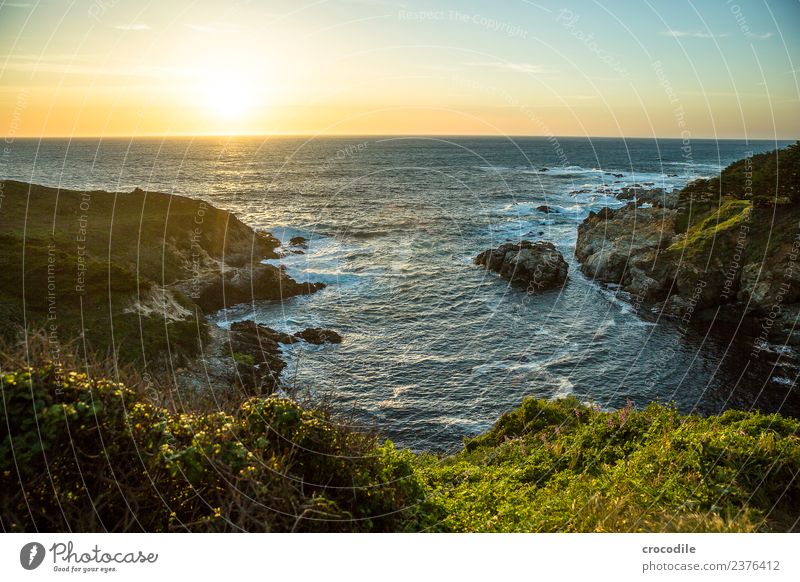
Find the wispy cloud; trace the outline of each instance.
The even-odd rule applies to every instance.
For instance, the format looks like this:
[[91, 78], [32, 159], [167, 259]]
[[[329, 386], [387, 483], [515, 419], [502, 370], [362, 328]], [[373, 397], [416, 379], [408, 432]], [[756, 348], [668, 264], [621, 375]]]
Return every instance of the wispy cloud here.
[[722, 33], [718, 34], [702, 31], [692, 31], [670, 30], [659, 33], [665, 36], [670, 36], [676, 38], [699, 38], [704, 39], [721, 38], [729, 36], [729, 33]]
[[7, 2], [0, 4], [0, 7], [7, 8], [28, 8], [33, 7], [31, 3], [10, 2]]
[[762, 34], [758, 34], [750, 32], [748, 32], [744, 35], [748, 38], [752, 40], [765, 40], [769, 39], [773, 37], [773, 32], [767, 32]]
[[355, 4], [367, 6], [375, 6], [386, 7], [403, 8], [403, 9], [408, 7], [408, 5], [402, 2], [398, 2], [391, 0], [339, 0], [346, 4]]
[[193, 78], [202, 73], [198, 68], [185, 67], [155, 66], [134, 65], [122, 63], [115, 65], [93, 65], [84, 58], [76, 57], [72, 60], [68, 60], [66, 55], [62, 58], [36, 58], [26, 55], [14, 57], [4, 68], [5, 71], [12, 71], [27, 72], [35, 74], [48, 74], [93, 77], [141, 77], [174, 79], [175, 78]]
[[196, 32], [210, 34], [220, 35], [238, 31], [239, 27], [230, 23], [223, 23], [208, 23], [202, 24], [194, 23], [186, 24], [186, 27]]
[[124, 31], [144, 31], [149, 30], [152, 28], [145, 23], [131, 23], [129, 24], [123, 24], [115, 25], [113, 28]]
[[478, 62], [467, 62], [463, 64], [470, 66], [493, 68], [501, 71], [532, 74], [541, 74], [552, 73], [553, 71], [543, 65], [528, 63], [497, 61], [480, 61]]

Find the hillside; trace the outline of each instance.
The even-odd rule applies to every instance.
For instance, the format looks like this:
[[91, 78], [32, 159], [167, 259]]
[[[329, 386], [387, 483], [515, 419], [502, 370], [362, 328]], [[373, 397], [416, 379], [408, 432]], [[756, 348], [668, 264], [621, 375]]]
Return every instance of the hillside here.
[[202, 201], [179, 196], [138, 190], [129, 193], [83, 192], [6, 181], [0, 183], [0, 262], [4, 272], [0, 282], [0, 317], [4, 318], [3, 334], [10, 340], [22, 327], [46, 329], [53, 345], [66, 344], [79, 337], [86, 353], [110, 354], [124, 362], [147, 363], [168, 359], [180, 362], [196, 355], [202, 342], [208, 341], [208, 327], [204, 316], [226, 306], [258, 299], [282, 299], [322, 288], [322, 284], [300, 285], [276, 267], [260, 263], [264, 258], [275, 258], [278, 241], [267, 233], [254, 231], [229, 212]]
[[140, 389], [45, 364], [31, 370], [5, 368], [0, 379], [0, 417], [6, 418], [0, 432], [0, 521], [4, 531], [677, 531], [794, 531], [800, 526], [800, 422], [783, 416], [732, 411], [707, 419], [683, 415], [662, 406], [604, 412], [569, 399], [547, 402], [528, 398], [520, 408], [503, 416], [488, 433], [466, 442], [464, 451], [451, 456], [416, 455], [334, 422], [328, 415], [275, 396], [247, 399], [229, 413], [201, 407], [171, 411], [159, 405]]

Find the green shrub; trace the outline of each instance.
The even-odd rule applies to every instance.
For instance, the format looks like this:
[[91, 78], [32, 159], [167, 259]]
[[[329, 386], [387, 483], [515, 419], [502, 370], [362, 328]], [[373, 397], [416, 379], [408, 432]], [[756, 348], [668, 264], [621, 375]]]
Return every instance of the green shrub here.
[[406, 529], [420, 517], [425, 493], [413, 470], [411, 454], [334, 424], [321, 412], [303, 410], [294, 402], [276, 397], [246, 400], [235, 414], [216, 412], [176, 414], [150, 404], [128, 387], [49, 366], [3, 374], [0, 443], [0, 514], [5, 531], [241, 531], [377, 531]]
[[49, 366], [0, 374], [0, 524], [7, 531], [529, 531], [792, 531], [800, 524], [800, 421], [782, 416], [733, 411], [706, 418], [679, 414], [675, 409], [653, 403], [641, 411], [629, 406], [610, 413], [581, 404], [573, 398], [554, 401], [527, 399], [482, 436], [467, 440], [463, 452], [444, 457], [413, 454], [336, 424], [325, 414], [277, 397], [248, 399], [230, 413], [202, 409], [178, 414], [155, 405], [130, 387]]

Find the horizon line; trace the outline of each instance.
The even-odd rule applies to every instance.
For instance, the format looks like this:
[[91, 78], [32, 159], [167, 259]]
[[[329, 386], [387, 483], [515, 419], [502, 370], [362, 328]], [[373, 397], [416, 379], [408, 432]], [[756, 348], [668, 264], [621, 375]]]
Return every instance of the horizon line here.
[[[683, 136], [667, 136], [641, 135], [627, 136], [593, 135], [487, 134], [417, 133], [329, 133], [319, 134], [299, 132], [271, 133], [238, 133], [186, 133], [164, 134], [115, 134], [97, 135], [93, 134], [79, 135], [50, 135], [46, 136], [24, 135], [3, 136], [3, 140], [8, 147], [16, 140], [35, 140], [124, 139], [128, 140], [147, 139], [227, 138], [302, 138], [364, 138], [369, 137], [402, 138], [503, 138], [584, 139], [663, 140], [685, 140]], [[800, 136], [796, 137], [756, 137], [750, 138], [746, 136], [734, 137], [700, 136], [691, 136], [685, 141], [703, 140], [726, 141], [768, 141], [775, 142], [800, 140]]]

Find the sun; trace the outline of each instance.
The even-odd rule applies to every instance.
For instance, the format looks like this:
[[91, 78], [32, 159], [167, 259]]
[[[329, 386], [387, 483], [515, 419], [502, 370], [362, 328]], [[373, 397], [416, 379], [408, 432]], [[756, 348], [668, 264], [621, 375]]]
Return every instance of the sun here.
[[194, 80], [187, 88], [190, 94], [190, 103], [194, 103], [197, 108], [198, 121], [202, 123], [225, 124], [242, 123], [252, 119], [258, 111], [265, 108], [268, 92], [263, 80], [263, 76], [257, 76], [251, 71], [241, 68], [215, 66], [197, 72], [194, 76]]
[[236, 77], [220, 76], [214, 79], [206, 81], [202, 89], [201, 97], [202, 103], [207, 112], [216, 118], [230, 121], [235, 120], [242, 120], [248, 117], [258, 105], [263, 93], [259, 88]]

